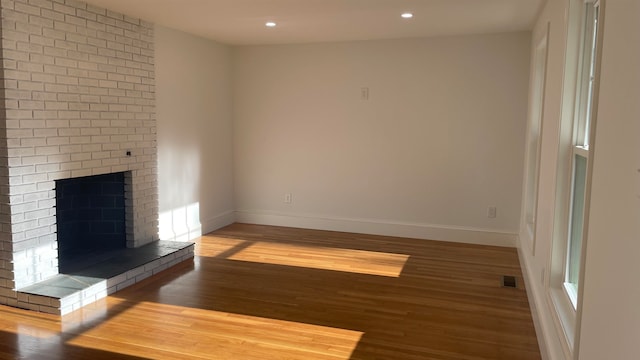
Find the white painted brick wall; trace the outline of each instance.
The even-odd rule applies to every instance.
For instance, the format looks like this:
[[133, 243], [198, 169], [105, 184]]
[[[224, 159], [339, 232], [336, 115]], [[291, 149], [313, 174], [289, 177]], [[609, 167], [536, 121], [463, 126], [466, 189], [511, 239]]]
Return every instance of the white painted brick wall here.
[[[76, 1], [66, 0], [1, 0], [2, 28], [2, 109], [5, 120], [0, 128], [0, 304], [17, 303], [14, 290], [45, 279], [57, 274], [57, 244], [55, 220], [55, 180], [114, 172], [131, 171], [126, 178], [127, 202], [132, 208], [127, 215], [127, 246], [137, 247], [158, 239], [158, 205], [153, 28], [152, 24]], [[126, 151], [132, 151], [132, 157], [126, 156]]]

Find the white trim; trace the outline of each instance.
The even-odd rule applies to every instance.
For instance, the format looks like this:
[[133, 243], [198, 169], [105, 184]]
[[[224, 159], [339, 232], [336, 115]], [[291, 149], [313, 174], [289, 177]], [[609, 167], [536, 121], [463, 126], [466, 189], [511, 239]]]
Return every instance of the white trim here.
[[578, 155], [586, 159], [590, 158], [589, 157], [589, 149], [581, 146], [575, 146], [574, 145], [573, 150], [574, 155]]
[[[581, 262], [578, 287], [578, 302], [576, 312], [576, 335], [574, 339], [574, 348], [575, 358], [579, 360], [580, 354], [580, 346], [583, 304], [584, 299], [583, 295], [585, 281], [587, 245], [589, 236], [589, 229], [591, 193], [594, 156], [593, 155], [588, 158], [587, 165], [587, 169], [585, 194], [589, 195], [585, 199], [584, 209], [583, 236], [580, 262]], [[596, 145], [595, 138], [595, 131], [598, 119], [599, 97], [599, 92], [604, 34], [605, 16], [605, 0], [596, 0], [594, 6], [597, 10], [596, 22], [597, 22], [595, 53], [595, 63], [592, 96], [591, 121], [590, 123], [589, 142], [591, 154], [595, 154]]]
[[529, 261], [530, 257], [522, 254], [527, 249], [518, 248], [518, 254], [522, 272], [525, 283], [528, 300], [535, 329], [540, 350], [542, 360], [567, 360], [571, 358], [570, 350], [561, 341], [558, 331], [558, 327], [555, 322], [555, 317], [554, 309], [550, 306], [545, 293], [545, 285], [540, 285], [542, 279], [538, 279], [530, 267]]
[[236, 221], [236, 215], [234, 211], [231, 210], [217, 215], [209, 219], [201, 220], [202, 228], [202, 233], [206, 234], [231, 224]]
[[475, 244], [508, 247], [516, 247], [517, 239], [517, 233], [499, 230], [428, 224], [401, 222], [379, 219], [364, 219], [335, 217], [320, 215], [281, 213], [247, 210], [236, 211], [236, 221], [246, 223], [281, 226], [322, 230], [338, 231], [378, 235], [403, 237]]
[[575, 324], [575, 311], [564, 289], [560, 287], [552, 287], [547, 290], [546, 297], [548, 307], [552, 312], [551, 314], [553, 322], [555, 326], [557, 336], [562, 346], [566, 359], [574, 359], [574, 349], [575, 327], [569, 325]]
[[[549, 54], [548, 47], [551, 22], [547, 21], [544, 32], [535, 36], [532, 51], [530, 79], [529, 100], [525, 152], [525, 159], [522, 203], [521, 210], [521, 216], [520, 240], [525, 239], [532, 256], [536, 254], [536, 227], [538, 208], [538, 200], [541, 165], [542, 137], [544, 130], [544, 120], [547, 68]], [[537, 132], [536, 148], [532, 149], [530, 145], [532, 139]], [[535, 150], [535, 159], [531, 162], [532, 150]], [[530, 172], [531, 166], [534, 166], [532, 175]], [[533, 186], [531, 195], [529, 192], [531, 185]]]

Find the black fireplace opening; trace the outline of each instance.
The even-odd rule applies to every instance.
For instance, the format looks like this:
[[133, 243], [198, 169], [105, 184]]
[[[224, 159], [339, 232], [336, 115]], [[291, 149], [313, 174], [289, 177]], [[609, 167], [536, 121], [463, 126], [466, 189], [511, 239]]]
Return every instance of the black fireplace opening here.
[[59, 269], [60, 273], [76, 270], [79, 263], [91, 263], [91, 258], [99, 258], [101, 254], [113, 250], [126, 248], [125, 205], [125, 172], [60, 180], [56, 180], [56, 215], [58, 250]]

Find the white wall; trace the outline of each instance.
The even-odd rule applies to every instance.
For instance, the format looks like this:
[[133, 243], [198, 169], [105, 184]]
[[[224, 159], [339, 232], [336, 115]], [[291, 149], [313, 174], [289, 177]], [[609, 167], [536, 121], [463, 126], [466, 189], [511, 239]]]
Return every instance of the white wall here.
[[[300, 45], [239, 47], [234, 49], [234, 168], [238, 220], [253, 222], [497, 244], [514, 245], [519, 223], [523, 149], [526, 116], [530, 33], [522, 32], [495, 35]], [[487, 206], [497, 206], [498, 218], [487, 219]], [[369, 87], [369, 101], [360, 99], [362, 87]], [[284, 204], [284, 193], [292, 193], [292, 204]]]
[[638, 341], [640, 337], [640, 262], [638, 258], [640, 253], [640, 101], [640, 3], [636, 0], [608, 0], [606, 4], [600, 92], [592, 182], [591, 207], [587, 250], [581, 337], [579, 359], [584, 360], [615, 359], [639, 359]]
[[623, 359], [634, 359], [638, 357], [637, 342], [640, 331], [640, 316], [637, 308], [640, 303], [640, 289], [637, 278], [640, 268], [637, 258], [640, 253], [640, 174], [638, 170], [640, 166], [640, 106], [637, 100], [640, 96], [640, 47], [640, 4], [634, 0], [609, 0], [605, 1], [604, 45], [602, 57], [600, 94], [594, 153], [590, 217], [582, 301], [582, 319], [578, 316], [575, 334], [577, 340], [573, 354], [562, 344], [563, 334], [550, 299], [549, 276], [551, 262], [560, 118], [561, 118], [567, 18], [569, 1], [547, 1], [534, 27], [534, 34], [550, 24], [549, 51], [543, 125], [541, 166], [535, 253], [524, 243], [519, 245], [521, 264], [527, 280], [527, 287], [544, 359]]
[[156, 60], [159, 176], [160, 234], [162, 239], [185, 239], [205, 233], [233, 221], [232, 127], [231, 72], [231, 48], [205, 39], [156, 25]]
[[542, 124], [540, 163], [535, 239], [535, 247], [533, 251], [525, 239], [525, 235], [521, 236], [522, 243], [518, 245], [521, 263], [531, 305], [539, 341], [544, 359], [563, 359], [570, 354], [570, 349], [563, 344], [563, 334], [555, 317], [554, 310], [550, 304], [548, 288], [549, 268], [552, 245], [555, 204], [556, 180], [560, 120], [562, 109], [562, 99], [567, 20], [564, 16], [568, 9], [568, 1], [548, 1], [539, 16], [533, 30], [534, 38], [549, 27], [547, 54], [546, 78]]

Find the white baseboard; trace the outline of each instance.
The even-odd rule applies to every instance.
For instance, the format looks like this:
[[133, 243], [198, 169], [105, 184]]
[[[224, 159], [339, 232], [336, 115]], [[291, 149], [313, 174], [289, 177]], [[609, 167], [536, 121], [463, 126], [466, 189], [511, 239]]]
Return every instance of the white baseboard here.
[[546, 339], [544, 335], [544, 327], [538, 311], [538, 301], [536, 301], [536, 287], [534, 284], [535, 278], [533, 280], [523, 255], [522, 254], [522, 249], [523, 245], [522, 242], [518, 248], [518, 253], [520, 265], [523, 277], [525, 279], [527, 296], [537, 338], [542, 360], [550, 360], [549, 352]]
[[216, 230], [233, 223], [236, 221], [236, 212], [232, 211], [227, 211], [221, 214], [220, 214], [208, 219], [202, 220], [201, 218], [202, 230], [203, 235]]
[[404, 223], [381, 220], [365, 219], [338, 218], [310, 215], [288, 214], [281, 214], [268, 212], [248, 211], [235, 211], [235, 221], [245, 223], [325, 230], [413, 238], [498, 246], [509, 247], [516, 247], [517, 234], [515, 233], [483, 229], [414, 223]]
[[546, 300], [547, 297], [540, 285], [540, 280], [530, 268], [529, 257], [523, 254], [523, 247], [527, 249], [527, 245], [521, 244], [518, 250], [518, 254], [522, 272], [526, 285], [526, 291], [541, 354], [542, 360], [566, 360], [570, 358], [566, 353], [559, 339], [559, 335], [556, 331], [556, 327], [549, 313], [550, 310]]

